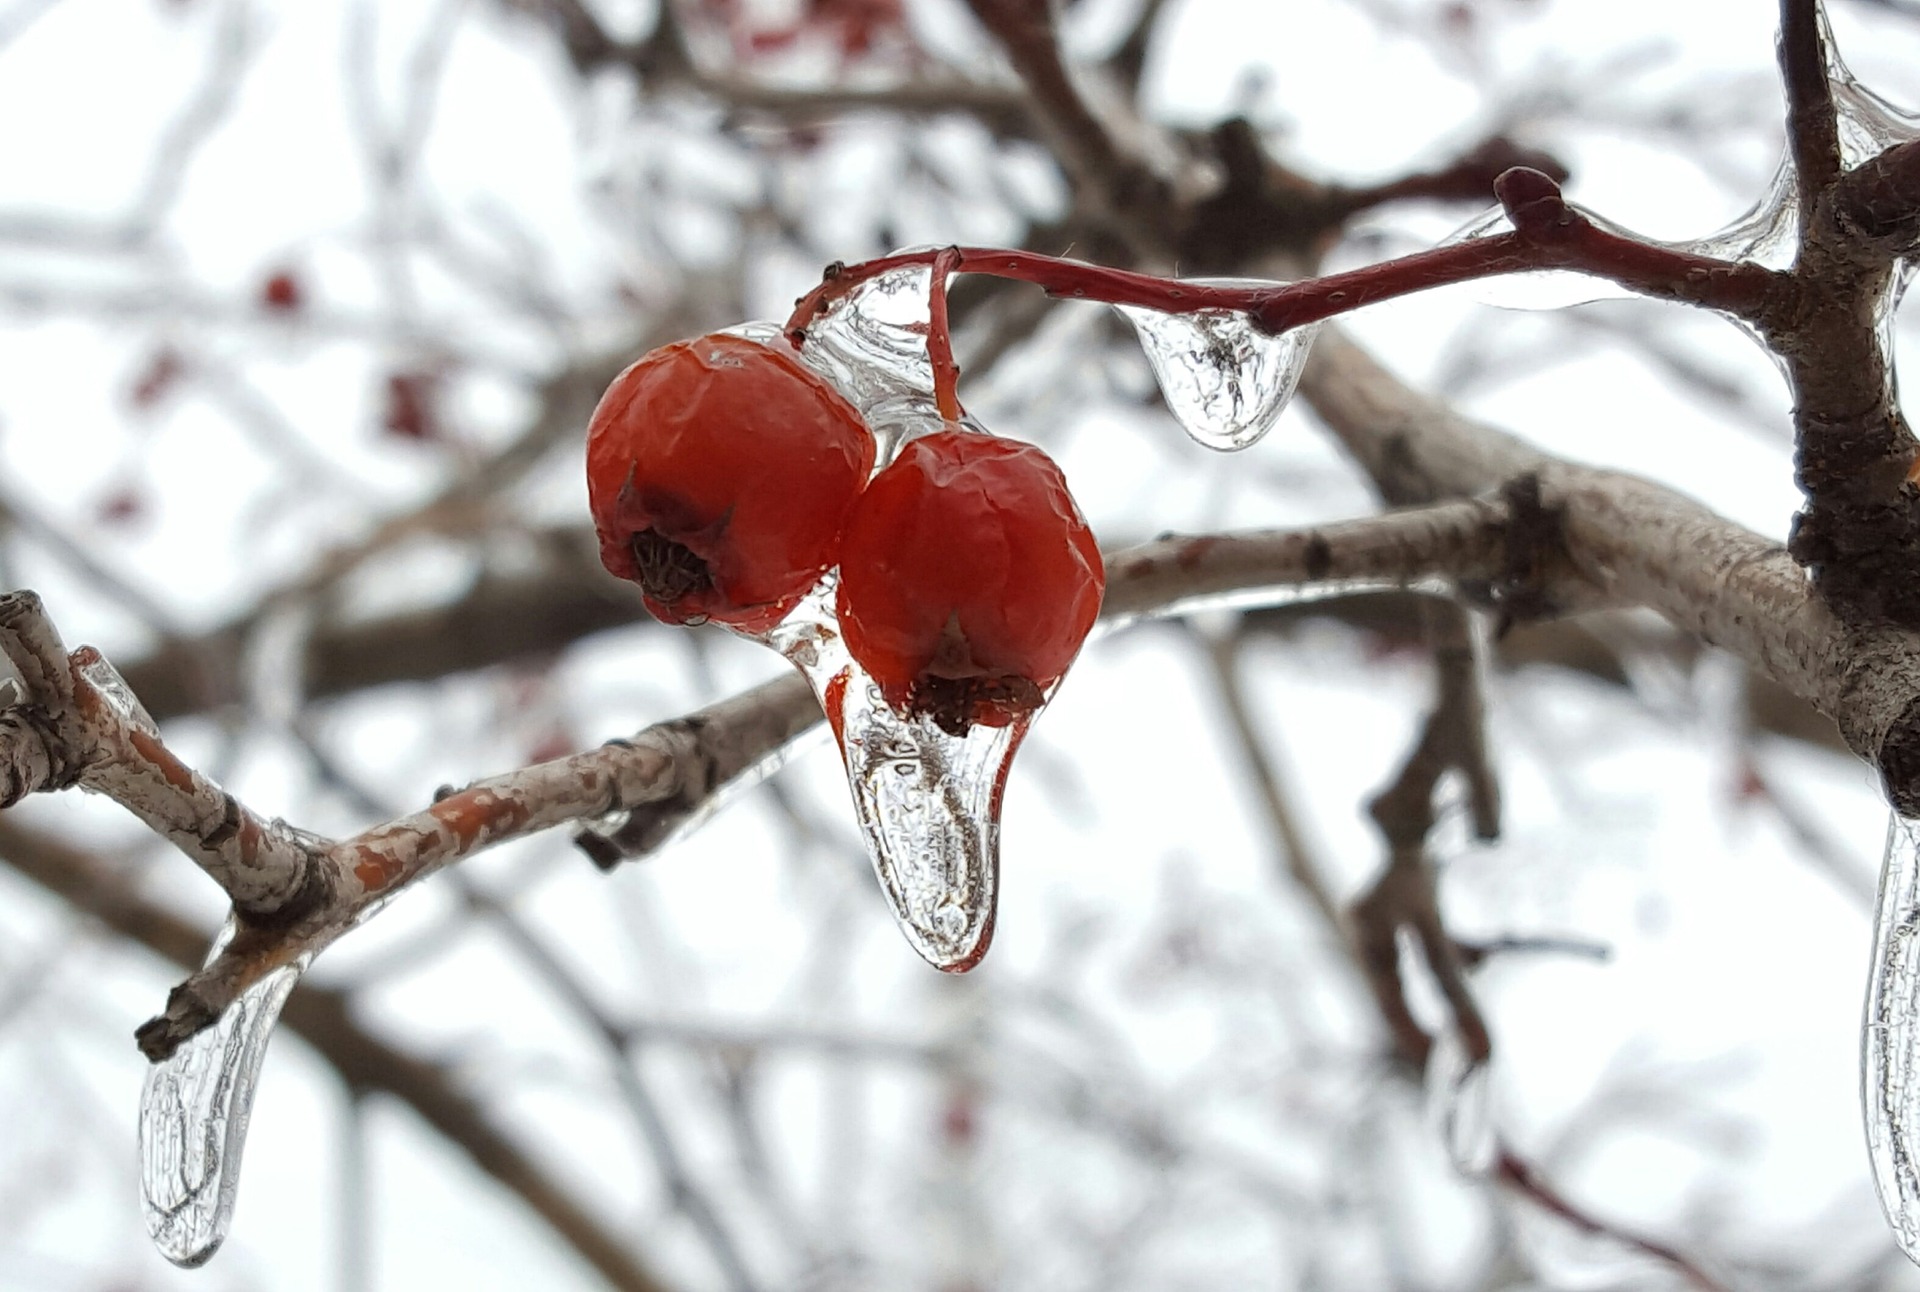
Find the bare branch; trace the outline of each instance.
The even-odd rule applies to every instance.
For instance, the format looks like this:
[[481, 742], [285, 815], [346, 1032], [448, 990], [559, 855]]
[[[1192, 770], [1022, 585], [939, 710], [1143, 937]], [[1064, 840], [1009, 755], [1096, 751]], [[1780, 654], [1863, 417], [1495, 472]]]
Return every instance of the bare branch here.
[[1314, 857], [1294, 807], [1292, 795], [1274, 758], [1269, 754], [1254, 723], [1239, 676], [1239, 655], [1244, 636], [1237, 626], [1235, 631], [1207, 643], [1217, 687], [1231, 724], [1242, 758], [1249, 770], [1274, 833], [1277, 850], [1285, 871], [1319, 913], [1329, 930], [1339, 931], [1342, 922], [1340, 909], [1327, 884], [1324, 866]]
[[1498, 788], [1485, 751], [1480, 672], [1473, 626], [1463, 608], [1451, 602], [1429, 601], [1425, 617], [1435, 656], [1437, 697], [1419, 738], [1396, 779], [1371, 802], [1370, 811], [1388, 846], [1387, 866], [1371, 890], [1354, 905], [1355, 936], [1363, 967], [1402, 1058], [1417, 1066], [1425, 1062], [1430, 1042], [1406, 1005], [1397, 936], [1402, 928], [1412, 933], [1446, 1000], [1468, 1062], [1482, 1064], [1492, 1052], [1489, 1032], [1466, 984], [1464, 957], [1442, 924], [1427, 853], [1427, 838], [1436, 820], [1434, 798], [1442, 777], [1457, 770], [1465, 779], [1476, 832], [1482, 839], [1496, 838], [1499, 830]]

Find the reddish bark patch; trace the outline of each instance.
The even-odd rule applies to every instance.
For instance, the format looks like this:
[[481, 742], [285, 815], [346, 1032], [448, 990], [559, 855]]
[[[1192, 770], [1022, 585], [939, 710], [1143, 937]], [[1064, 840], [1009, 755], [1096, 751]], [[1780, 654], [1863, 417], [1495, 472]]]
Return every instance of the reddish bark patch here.
[[473, 790], [451, 796], [429, 807], [429, 814], [452, 831], [461, 852], [471, 851], [485, 836], [511, 832], [526, 821], [529, 809], [516, 800], [503, 798], [487, 790]]
[[168, 751], [158, 738], [136, 727], [130, 733], [130, 742], [140, 757], [157, 770], [170, 785], [179, 790], [190, 793], [195, 790], [195, 778], [191, 770]]
[[399, 877], [403, 869], [401, 862], [396, 858], [380, 852], [371, 846], [362, 844], [356, 847], [357, 861], [352, 870], [366, 892], [375, 893], [383, 891]]

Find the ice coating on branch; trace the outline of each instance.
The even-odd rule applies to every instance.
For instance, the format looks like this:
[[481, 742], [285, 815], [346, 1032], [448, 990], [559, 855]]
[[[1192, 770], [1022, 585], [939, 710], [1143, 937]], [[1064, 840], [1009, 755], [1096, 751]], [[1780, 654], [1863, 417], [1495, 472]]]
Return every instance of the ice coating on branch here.
[[[1597, 226], [1634, 241], [1727, 261], [1749, 261], [1776, 270], [1790, 265], [1797, 247], [1798, 205], [1795, 175], [1790, 159], [1783, 157], [1758, 201], [1728, 225], [1698, 239], [1671, 242], [1644, 237], [1576, 205], [1574, 209]], [[1634, 291], [1612, 281], [1571, 270], [1537, 270], [1475, 280], [1465, 287], [1471, 298], [1482, 304], [1508, 309], [1545, 310], [1634, 296]], [[1441, 241], [1440, 247], [1513, 232], [1514, 228], [1503, 207], [1495, 206], [1481, 213]]]
[[849, 654], [833, 617], [836, 577], [831, 575], [763, 639], [797, 665], [814, 689], [840, 747], [861, 832], [886, 899], [913, 950], [937, 968], [955, 972], [973, 967], [986, 952], [992, 934], [997, 898], [999, 817], [1007, 769], [1033, 715], [1001, 728], [976, 725], [958, 739], [943, 732], [927, 718], [901, 718], [884, 701], [879, 688]]
[[[241, 994], [215, 1024], [186, 1041], [171, 1057], [149, 1069], [142, 1093], [139, 1129], [143, 1211], [149, 1232], [162, 1255], [177, 1265], [196, 1268], [211, 1258], [227, 1237], [238, 1187], [242, 1158], [263, 1056], [284, 1003], [308, 962], [305, 958], [272, 971]], [[232, 939], [236, 926], [231, 917], [208, 953], [210, 964]]]
[[1725, 227], [1694, 241], [1668, 244], [1681, 251], [1729, 261], [1749, 261], [1768, 268], [1783, 269], [1791, 265], [1798, 243], [1798, 194], [1796, 176], [1790, 156], [1783, 156], [1763, 193], [1752, 207]]
[[1891, 147], [1920, 137], [1920, 115], [1895, 105], [1859, 83], [1841, 57], [1823, 11], [1820, 16], [1837, 119], [1839, 141], [1843, 166], [1852, 169]]
[[1425, 1085], [1429, 1118], [1439, 1134], [1454, 1168], [1464, 1175], [1478, 1177], [1491, 1172], [1497, 1158], [1498, 1146], [1492, 1110], [1492, 1094], [1489, 1064], [1470, 1060], [1455, 1028], [1448, 1027], [1437, 1036], [1427, 1061]]
[[[1114, 307], [1134, 325], [1168, 408], [1189, 436], [1205, 447], [1223, 451], [1243, 449], [1258, 441], [1272, 428], [1290, 402], [1304, 370], [1317, 325], [1309, 325], [1274, 334], [1263, 333], [1240, 311], [1210, 309], [1181, 315], [1126, 305]], [[1223, 286], [1268, 284], [1226, 279], [1199, 279], [1194, 282]]]
[[1920, 1260], [1920, 1108], [1920, 822], [1905, 820], [1896, 813], [1891, 816], [1880, 884], [1862, 1039], [1862, 1100], [1869, 1153], [1879, 1198], [1901, 1248], [1910, 1259]]
[[[1462, 288], [1469, 298], [1480, 304], [1511, 310], [1551, 310], [1633, 295], [1629, 290], [1608, 280], [1569, 270], [1533, 270], [1472, 280]], [[1503, 207], [1495, 205], [1466, 223], [1436, 244], [1441, 247], [1514, 232], [1514, 226]], [[1568, 204], [1588, 219], [1604, 227], [1616, 228], [1573, 203]]]
[[78, 671], [120, 715], [137, 728], [151, 735], [158, 735], [157, 725], [141, 703], [130, 686], [106, 658], [93, 652], [79, 666]]
[[1444, 579], [1403, 580], [1371, 576], [1241, 587], [1215, 592], [1205, 592], [1158, 602], [1141, 610], [1115, 612], [1111, 588], [1102, 619], [1097, 623], [1090, 639], [1098, 639], [1145, 621], [1188, 618], [1208, 611], [1259, 609], [1270, 609], [1377, 593], [1412, 592], [1438, 597], [1452, 597], [1455, 585]]

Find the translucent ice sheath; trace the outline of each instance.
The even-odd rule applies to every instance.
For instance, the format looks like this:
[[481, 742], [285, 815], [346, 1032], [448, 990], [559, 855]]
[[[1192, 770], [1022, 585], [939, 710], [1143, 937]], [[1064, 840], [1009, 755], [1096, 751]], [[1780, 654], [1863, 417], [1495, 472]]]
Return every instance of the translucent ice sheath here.
[[1872, 1166], [1880, 1200], [1901, 1248], [1910, 1259], [1920, 1260], [1920, 1145], [1920, 1007], [1920, 823], [1891, 815], [1877, 905], [1871, 970], [1865, 1007], [1862, 1046], [1862, 1093], [1864, 1121]]
[[[273, 970], [242, 993], [214, 1025], [188, 1039], [171, 1057], [149, 1068], [142, 1093], [139, 1134], [143, 1210], [150, 1235], [163, 1255], [178, 1266], [195, 1267], [209, 1261], [227, 1237], [237, 1193], [243, 1152], [261, 1064], [279, 1014], [308, 961], [304, 958]], [[231, 918], [208, 952], [209, 963], [221, 953], [236, 931]]]

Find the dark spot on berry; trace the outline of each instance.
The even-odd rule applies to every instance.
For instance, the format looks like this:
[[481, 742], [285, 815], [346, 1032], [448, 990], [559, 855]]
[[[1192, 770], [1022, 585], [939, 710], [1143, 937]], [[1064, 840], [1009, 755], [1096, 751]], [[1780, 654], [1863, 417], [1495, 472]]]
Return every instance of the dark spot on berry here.
[[670, 607], [687, 596], [712, 590], [713, 585], [711, 571], [706, 561], [679, 542], [668, 538], [650, 528], [633, 535], [630, 544], [638, 570], [637, 582], [648, 596]]
[[1038, 710], [1045, 698], [1041, 688], [1028, 678], [1017, 675], [952, 678], [923, 674], [910, 685], [906, 706], [909, 716], [928, 716], [943, 733], [963, 739], [975, 722], [998, 727], [1008, 725], [1014, 718]]

